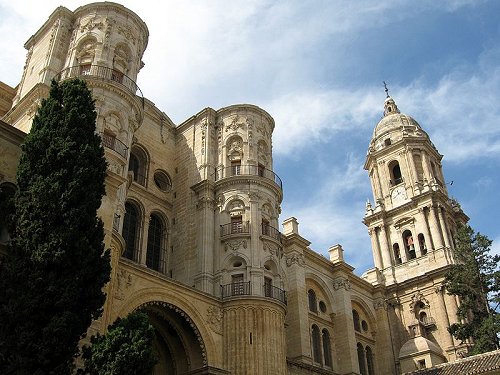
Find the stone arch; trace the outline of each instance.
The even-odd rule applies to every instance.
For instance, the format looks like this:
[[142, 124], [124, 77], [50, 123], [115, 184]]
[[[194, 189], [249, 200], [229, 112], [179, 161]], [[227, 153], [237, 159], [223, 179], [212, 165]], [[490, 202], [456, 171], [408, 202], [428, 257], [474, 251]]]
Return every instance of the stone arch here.
[[250, 264], [250, 262], [249, 258], [245, 255], [239, 252], [233, 252], [235, 253], [228, 254], [224, 259], [222, 265], [223, 263], [223, 269], [229, 270], [234, 268], [233, 267], [234, 262], [240, 260], [242, 263], [241, 267], [244, 269], [246, 268], [246, 265]]
[[249, 202], [244, 197], [236, 195], [226, 200], [226, 202], [224, 203], [222, 211], [225, 211], [231, 215], [232, 212], [236, 214], [242, 214], [245, 212], [246, 208], [249, 204]]
[[137, 143], [132, 145], [130, 152], [128, 171], [133, 171], [133, 180], [143, 186], [146, 186], [149, 168], [150, 157], [149, 153], [145, 147]]
[[232, 135], [234, 136], [229, 137], [226, 142], [226, 148], [227, 156], [230, 162], [235, 162], [239, 161], [241, 162], [243, 158], [243, 140], [241, 136], [237, 135]]
[[202, 353], [202, 367], [213, 365], [219, 361], [220, 354], [210, 331], [202, 315], [202, 309], [196, 308], [176, 290], [155, 287], [140, 291], [134, 294], [132, 298], [123, 305], [114, 319], [118, 316], [125, 316], [129, 313], [136, 310], [143, 310], [148, 308], [157, 309], [162, 309], [175, 312], [177, 318], [182, 318], [193, 331]]
[[116, 135], [120, 135], [126, 131], [125, 124], [126, 122], [123, 116], [119, 111], [113, 110], [109, 110], [101, 115], [100, 118], [102, 126], [103, 131], [108, 131], [112, 132]]
[[307, 284], [307, 280], [311, 280], [325, 296], [327, 305], [331, 307], [333, 303], [333, 301], [335, 301], [334, 297], [325, 281], [313, 273], [307, 272], [305, 276], [306, 282]]
[[266, 141], [262, 140], [262, 139], [258, 141], [257, 145], [257, 149], [258, 163], [266, 168], [269, 168], [270, 161], [269, 152], [269, 148], [266, 142]]
[[130, 70], [131, 66], [130, 67], [132, 53], [128, 45], [124, 43], [120, 43], [115, 46], [114, 50], [113, 63], [113, 69], [118, 71], [123, 74], [127, 75]]
[[73, 65], [79, 65], [80, 67], [90, 65], [94, 62], [96, 53], [96, 47], [98, 42], [97, 37], [93, 34], [88, 34], [79, 41], [74, 50], [75, 50]]
[[273, 220], [277, 218], [275, 214], [275, 210], [273, 208], [271, 204], [266, 202], [262, 205], [261, 212], [263, 217], [269, 220]]
[[375, 316], [372, 310], [368, 304], [361, 298], [355, 295], [351, 295], [351, 302], [352, 308], [358, 312], [360, 316], [360, 321], [361, 325], [364, 317], [368, 322], [368, 333], [371, 337], [376, 333], [377, 329], [377, 321]]

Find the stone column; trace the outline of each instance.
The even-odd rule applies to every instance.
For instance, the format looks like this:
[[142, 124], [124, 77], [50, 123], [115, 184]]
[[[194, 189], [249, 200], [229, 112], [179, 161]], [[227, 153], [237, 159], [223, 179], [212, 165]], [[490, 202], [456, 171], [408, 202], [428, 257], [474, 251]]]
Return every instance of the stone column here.
[[413, 179], [412, 184], [414, 192], [418, 193], [419, 189], [418, 180], [418, 175], [413, 155], [413, 151], [412, 149], [408, 149], [407, 154], [407, 161], [410, 166], [411, 172], [412, 170]]
[[424, 178], [427, 179], [428, 183], [430, 183], [433, 177], [432, 176], [430, 172], [430, 165], [427, 153], [425, 150], [422, 150], [422, 154], [421, 152], [422, 158], [422, 163], [424, 175]]
[[374, 258], [375, 268], [376, 266], [379, 270], [383, 270], [383, 265], [381, 257], [379, 244], [377, 239], [376, 228], [369, 228], [368, 231], [369, 234], [371, 239], [372, 249], [373, 254]]
[[443, 213], [442, 207], [440, 206], [438, 206], [437, 211], [438, 209], [439, 220], [441, 228], [441, 230], [444, 240], [445, 245], [447, 248], [451, 248], [450, 241], [448, 235], [447, 227], [445, 219]]
[[393, 264], [392, 261], [391, 255], [392, 247], [390, 247], [387, 240], [387, 236], [384, 223], [380, 226], [379, 239], [379, 245], [381, 250], [382, 260], [384, 268], [388, 267]]
[[379, 194], [377, 198], [383, 200], [384, 197], [382, 185], [378, 168], [378, 164], [375, 164], [374, 168], [376, 180], [376, 183], [378, 187], [378, 190]]
[[446, 293], [445, 288], [440, 284], [435, 290], [437, 296], [438, 308], [436, 311], [438, 314], [438, 329], [443, 332], [443, 334], [445, 341], [445, 346], [446, 344], [445, 350], [449, 348], [454, 346], [452, 335], [448, 331], [447, 329], [450, 325], [450, 323], [443, 293]]
[[435, 250], [443, 248], [443, 242], [440, 229], [436, 210], [440, 208], [436, 205], [432, 205], [430, 208], [429, 217], [430, 230], [432, 234], [432, 239], [434, 244], [434, 248]]
[[[432, 248], [432, 244], [431, 237], [429, 232], [427, 220], [424, 212], [424, 208], [419, 208], [418, 211], [418, 221], [420, 225], [418, 226], [423, 233], [426, 247], [427, 251], [428, 251]], [[417, 243], [418, 241], [418, 232], [417, 234]], [[420, 244], [418, 244], [418, 245], [420, 249]]]
[[[459, 322], [457, 315], [458, 306], [456, 296], [447, 294], [445, 290], [443, 294], [446, 307], [448, 318], [450, 324], [457, 323]], [[456, 346], [460, 345], [460, 342], [453, 337], [453, 341], [455, 345]]]
[[149, 228], [150, 214], [146, 213], [144, 217], [144, 221], [143, 223], [142, 230], [142, 234], [140, 233], [141, 229], [139, 229], [138, 237], [139, 236], [138, 242], [139, 246], [138, 253], [138, 257], [137, 261], [142, 265], [146, 265], [147, 254], [147, 250], [148, 236]]

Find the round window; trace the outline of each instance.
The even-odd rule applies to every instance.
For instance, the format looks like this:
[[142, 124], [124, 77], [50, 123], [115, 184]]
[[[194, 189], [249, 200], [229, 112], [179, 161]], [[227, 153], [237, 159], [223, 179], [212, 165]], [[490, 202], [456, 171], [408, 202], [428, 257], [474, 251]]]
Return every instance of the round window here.
[[364, 319], [361, 324], [363, 331], [366, 331], [364, 332], [368, 331], [368, 325], [366, 321]]
[[320, 301], [319, 304], [319, 308], [322, 313], [326, 313], [327, 308], [325, 303], [324, 301]]
[[161, 191], [166, 192], [170, 192], [172, 188], [172, 184], [171, 180], [169, 176], [166, 172], [162, 171], [156, 171], [154, 174], [154, 181], [156, 185]]

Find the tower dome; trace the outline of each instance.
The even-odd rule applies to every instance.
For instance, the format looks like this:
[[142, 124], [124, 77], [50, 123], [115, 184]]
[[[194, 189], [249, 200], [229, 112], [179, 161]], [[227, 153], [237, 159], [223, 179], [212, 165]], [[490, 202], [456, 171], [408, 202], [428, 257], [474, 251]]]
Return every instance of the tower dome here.
[[370, 150], [374, 150], [377, 151], [400, 140], [404, 137], [413, 136], [424, 136], [428, 138], [427, 134], [422, 129], [418, 122], [410, 116], [400, 112], [393, 98], [388, 96], [384, 103], [384, 114], [382, 118], [375, 127], [371, 142], [370, 143]]

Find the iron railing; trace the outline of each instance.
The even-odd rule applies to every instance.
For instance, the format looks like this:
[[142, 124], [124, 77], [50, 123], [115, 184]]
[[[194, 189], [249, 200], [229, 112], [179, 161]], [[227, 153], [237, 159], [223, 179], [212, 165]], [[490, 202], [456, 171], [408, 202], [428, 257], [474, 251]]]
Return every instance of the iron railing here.
[[145, 100], [142, 92], [134, 80], [117, 70], [112, 68], [98, 65], [79, 65], [66, 68], [57, 74], [54, 78], [57, 81], [66, 79], [79, 77], [80, 78], [94, 78], [94, 77], [111, 80], [120, 84], [127, 88], [132, 94], [137, 95], [141, 99], [142, 108], [144, 108]]
[[264, 284], [263, 288], [264, 292], [264, 296], [278, 300], [283, 303], [287, 305], [287, 298], [286, 291], [283, 290], [275, 286], [268, 284]]
[[421, 316], [419, 319], [420, 323], [425, 327], [429, 327], [437, 325], [436, 324], [436, 322], [434, 318], [433, 317], [425, 316]]
[[[235, 296], [246, 296], [253, 295], [250, 281], [245, 282], [237, 282], [219, 286], [221, 289], [221, 295], [222, 299], [223, 299]], [[279, 288], [269, 284], [263, 284], [263, 296], [277, 300], [285, 304], [287, 303], [287, 295], [285, 291]]]
[[250, 226], [249, 221], [245, 221], [247, 222], [235, 222], [223, 225], [220, 225], [220, 235], [221, 237], [233, 234], [249, 234], [250, 232]]
[[217, 167], [215, 173], [215, 181], [234, 176], [249, 176], [247, 175], [255, 176], [259, 176], [267, 179], [272, 181], [282, 189], [282, 182], [280, 178], [277, 174], [272, 171], [261, 166], [251, 165], [235, 165], [228, 167]]
[[222, 298], [225, 298], [234, 296], [247, 295], [251, 295], [251, 286], [250, 281], [246, 282], [237, 282], [220, 286], [221, 288], [221, 294]]
[[282, 235], [280, 231], [277, 229], [267, 224], [263, 223], [261, 226], [261, 234], [264, 236], [270, 237], [276, 240], [281, 243], [281, 239]]
[[99, 134], [101, 134], [102, 142], [103, 146], [104, 146], [116, 152], [125, 159], [127, 158], [127, 152], [128, 148], [124, 143], [117, 139], [114, 135], [103, 132]]

